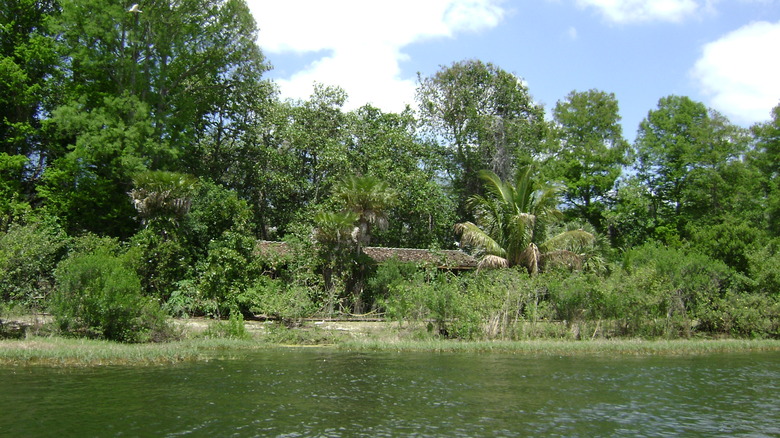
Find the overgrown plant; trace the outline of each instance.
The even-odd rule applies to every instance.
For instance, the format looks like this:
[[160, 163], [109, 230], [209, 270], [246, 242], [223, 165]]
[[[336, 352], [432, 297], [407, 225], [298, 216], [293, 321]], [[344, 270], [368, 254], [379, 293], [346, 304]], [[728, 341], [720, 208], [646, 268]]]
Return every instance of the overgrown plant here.
[[580, 248], [594, 241], [594, 235], [581, 229], [566, 230], [548, 239], [544, 239], [544, 227], [552, 221], [561, 217], [561, 213], [556, 209], [557, 193], [555, 187], [542, 185], [533, 179], [533, 170], [529, 167], [517, 172], [514, 182], [504, 182], [492, 171], [483, 171], [479, 174], [484, 183], [487, 196], [476, 195], [470, 198], [469, 204], [475, 211], [476, 223], [464, 222], [455, 225], [455, 230], [460, 236], [463, 245], [476, 247], [480, 255], [479, 268], [489, 268], [522, 266], [531, 274], [537, 274], [542, 266], [544, 257], [570, 260], [570, 263], [581, 263], [580, 257], [571, 249]]
[[119, 257], [103, 252], [72, 255], [59, 264], [56, 271], [56, 290], [51, 308], [60, 329], [67, 333], [124, 342], [139, 342], [165, 339], [171, 335], [171, 330], [166, 321], [166, 317], [155, 302], [141, 295], [141, 283], [134, 271], [126, 266]]
[[14, 224], [5, 232], [0, 232], [0, 300], [9, 302], [26, 307], [33, 307], [45, 305], [45, 300], [52, 290], [54, 285], [54, 268], [66, 252], [68, 239], [64, 232], [53, 222], [42, 221], [25, 224]]

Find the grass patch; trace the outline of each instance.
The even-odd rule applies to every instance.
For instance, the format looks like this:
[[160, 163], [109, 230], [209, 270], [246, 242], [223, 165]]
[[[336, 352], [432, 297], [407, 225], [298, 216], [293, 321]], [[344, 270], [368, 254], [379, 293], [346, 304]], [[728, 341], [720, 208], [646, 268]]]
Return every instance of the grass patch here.
[[392, 325], [372, 329], [369, 333], [346, 333], [342, 331], [307, 327], [288, 328], [277, 325], [268, 325], [260, 331], [239, 338], [231, 336], [212, 336], [220, 330], [207, 330], [180, 341], [146, 344], [129, 344], [100, 340], [78, 339], [53, 336], [28, 336], [22, 339], [0, 340], [0, 365], [24, 366], [37, 365], [60, 367], [83, 366], [127, 365], [137, 366], [175, 364], [180, 362], [231, 358], [249, 351], [285, 347], [315, 346], [351, 351], [382, 351], [500, 353], [557, 356], [598, 355], [610, 356], [633, 355], [692, 355], [740, 352], [780, 351], [780, 340], [705, 339], [687, 340], [651, 340], [629, 339], [488, 341], [462, 341], [438, 339], [415, 332], [405, 332]]
[[351, 350], [386, 351], [470, 352], [479, 353], [488, 353], [492, 352], [503, 353], [565, 356], [586, 355], [689, 355], [734, 352], [780, 351], [780, 340], [741, 340], [737, 339], [713, 340], [603, 340], [578, 341], [556, 340], [502, 341], [481, 341], [467, 342], [447, 340], [414, 340], [380, 341], [370, 340], [352, 340], [339, 344], [339, 348]]
[[197, 359], [201, 354], [198, 348], [194, 345], [184, 342], [145, 344], [126, 344], [101, 340], [78, 339], [57, 337], [30, 337], [20, 340], [0, 340], [0, 364], [28, 365], [71, 366], [132, 365], [152, 365], [177, 363], [182, 361]]

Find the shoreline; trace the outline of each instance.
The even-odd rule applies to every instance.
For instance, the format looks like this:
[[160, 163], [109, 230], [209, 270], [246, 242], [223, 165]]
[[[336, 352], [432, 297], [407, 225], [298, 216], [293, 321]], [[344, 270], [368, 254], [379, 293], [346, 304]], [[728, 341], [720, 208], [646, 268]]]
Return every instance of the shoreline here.
[[429, 335], [415, 326], [403, 326], [395, 322], [309, 321], [294, 328], [287, 328], [275, 323], [249, 320], [244, 324], [245, 330], [241, 336], [235, 336], [220, 330], [220, 322], [201, 318], [175, 320], [183, 339], [169, 342], [141, 344], [123, 344], [114, 342], [31, 333], [20, 339], [0, 339], [0, 366], [38, 366], [71, 367], [119, 365], [137, 366], [154, 365], [173, 365], [182, 362], [208, 360], [230, 357], [231, 352], [286, 348], [317, 348], [347, 351], [371, 351], [504, 354], [573, 356], [586, 355], [620, 356], [693, 355], [729, 353], [780, 352], [780, 340], [765, 339], [761, 340], [731, 338], [719, 339], [648, 339], [626, 338], [598, 339], [547, 339], [471, 341], [441, 339]]

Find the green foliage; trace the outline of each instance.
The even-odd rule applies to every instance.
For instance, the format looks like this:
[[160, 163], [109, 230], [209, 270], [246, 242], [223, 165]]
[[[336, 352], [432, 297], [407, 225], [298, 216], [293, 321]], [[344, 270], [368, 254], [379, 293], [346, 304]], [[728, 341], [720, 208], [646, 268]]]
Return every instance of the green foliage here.
[[555, 205], [557, 200], [555, 187], [539, 185], [533, 178], [531, 167], [518, 172], [514, 184], [503, 181], [490, 171], [481, 172], [488, 196], [475, 196], [470, 199], [478, 223], [467, 222], [456, 224], [455, 229], [461, 236], [461, 244], [477, 247], [481, 257], [479, 267], [491, 268], [521, 266], [525, 267], [530, 274], [536, 274], [543, 266], [544, 257], [553, 258], [556, 251], [558, 258], [572, 259], [581, 263], [580, 258], [573, 250], [581, 249], [594, 242], [594, 235], [581, 229], [565, 230], [547, 240], [544, 232], [552, 220], [561, 216]]
[[434, 142], [421, 140], [418, 135], [417, 122], [410, 108], [399, 114], [386, 113], [367, 105], [349, 114], [351, 133], [347, 154], [354, 173], [358, 175], [370, 175], [382, 181], [392, 182], [396, 200], [387, 210], [388, 226], [386, 230], [372, 229], [372, 239], [377, 246], [430, 248], [435, 247], [447, 247], [451, 245], [451, 225], [454, 220], [454, 203], [447, 194], [444, 187], [437, 180], [444, 170], [444, 160]]
[[141, 283], [134, 271], [126, 266], [120, 258], [104, 252], [73, 254], [58, 265], [56, 272], [57, 287], [51, 308], [59, 326], [65, 332], [123, 342], [142, 342], [152, 340], [161, 340], [171, 334], [164, 315], [157, 304], [141, 295]]
[[389, 318], [414, 324], [426, 324], [429, 332], [438, 336], [457, 338], [471, 338], [479, 335], [479, 323], [468, 307], [466, 296], [463, 292], [463, 285], [461, 279], [451, 274], [440, 273], [431, 270], [417, 272], [410, 280], [398, 281], [388, 286], [388, 298], [379, 301]]
[[59, 62], [55, 49], [55, 42], [48, 22], [57, 12], [58, 2], [54, 0], [4, 0], [0, 5], [0, 69], [0, 154], [17, 155], [21, 157], [30, 157], [41, 151], [41, 140], [40, 122], [50, 108], [56, 89], [52, 85], [51, 77], [55, 75]]
[[180, 238], [168, 238], [164, 235], [158, 234], [154, 228], [146, 228], [134, 235], [128, 242], [129, 247], [125, 257], [141, 279], [143, 293], [162, 302], [166, 302], [177, 287], [178, 282], [192, 277], [195, 258], [192, 247]]
[[[667, 96], [642, 121], [631, 157], [621, 133], [616, 97], [600, 91], [573, 92], [556, 104], [550, 125], [521, 80], [496, 66], [476, 60], [457, 62], [418, 82], [419, 112], [386, 113], [369, 105], [345, 112], [346, 92], [319, 83], [309, 100], [280, 102], [273, 85], [260, 77], [269, 68], [255, 40], [257, 29], [244, 0], [149, 1], [141, 14], [127, 14], [127, 4], [97, 0], [19, 0], [2, 2], [0, 16], [0, 302], [35, 307], [54, 290], [54, 268], [61, 260], [63, 292], [81, 297], [70, 280], [81, 278], [94, 305], [77, 311], [99, 315], [88, 321], [73, 309], [63, 321], [90, 335], [132, 339], [126, 330], [111, 328], [100, 308], [147, 307], [146, 298], [155, 299], [176, 315], [261, 313], [289, 321], [306, 315], [385, 306], [390, 315], [430, 324], [432, 334], [453, 337], [521, 337], [537, 332], [539, 322], [559, 319], [585, 324], [615, 323], [603, 333], [649, 336], [686, 336], [700, 333], [774, 337], [780, 276], [776, 237], [780, 231], [780, 105], [773, 110], [772, 119], [747, 131], [687, 97]], [[452, 248], [454, 221], [463, 244], [482, 258], [480, 266], [522, 266], [539, 277], [528, 277], [514, 269], [457, 276], [392, 263], [375, 266], [360, 253], [363, 246]], [[255, 238], [274, 239], [287, 235], [291, 253], [271, 258], [258, 253]], [[585, 222], [608, 234], [614, 251], [625, 250], [623, 268], [609, 268], [597, 235]], [[535, 183], [524, 169], [534, 163], [546, 180], [562, 181], [561, 191]], [[108, 261], [105, 269], [78, 277], [101, 257]], [[620, 169], [636, 156], [635, 173], [619, 179]], [[571, 223], [556, 227], [562, 205]]]
[[658, 109], [649, 112], [647, 117], [640, 125], [635, 146], [637, 177], [641, 182], [650, 201], [650, 214], [655, 227], [666, 227], [684, 238], [684, 225], [691, 221], [699, 220], [703, 217], [721, 214], [728, 205], [728, 192], [739, 187], [728, 183], [729, 174], [746, 150], [746, 137], [744, 131], [728, 122], [723, 116], [686, 97], [669, 96], [659, 100]]
[[713, 258], [721, 261], [736, 271], [743, 273], [748, 273], [749, 255], [755, 251], [764, 239], [763, 232], [752, 224], [730, 216], [726, 216], [721, 223], [693, 228], [691, 242], [698, 251]]
[[780, 338], [780, 302], [776, 296], [768, 296], [763, 294], [745, 293], [729, 293], [713, 304], [709, 322], [717, 332], [737, 337], [760, 338]]
[[467, 201], [471, 196], [484, 193], [476, 171], [489, 168], [502, 179], [510, 178], [518, 166], [528, 165], [539, 154], [541, 141], [545, 135], [544, 108], [534, 103], [529, 91], [518, 77], [492, 64], [474, 60], [468, 60], [454, 63], [442, 69], [430, 78], [419, 78], [417, 94], [422, 121], [431, 137], [441, 141], [449, 159], [446, 165], [460, 216], [468, 218], [471, 210], [467, 208]]
[[197, 266], [197, 290], [204, 307], [198, 310], [217, 316], [227, 315], [236, 310], [242, 312], [249, 312], [252, 300], [247, 299], [245, 294], [256, 280], [262, 273], [259, 263], [254, 259], [255, 241], [252, 237], [233, 232], [226, 232], [222, 238], [211, 243], [206, 256]]
[[748, 269], [749, 277], [755, 284], [754, 290], [760, 294], [780, 298], [780, 239], [775, 239], [762, 248], [760, 248], [748, 255]]
[[382, 230], [388, 227], [388, 210], [396, 203], [397, 193], [387, 183], [371, 176], [356, 176], [352, 175], [341, 180], [334, 186], [332, 195], [336, 202], [342, 206], [345, 211], [351, 212], [357, 215], [358, 233], [357, 239], [361, 246], [367, 246], [370, 242], [373, 227]]
[[756, 165], [768, 178], [777, 179], [780, 175], [780, 143], [780, 103], [772, 109], [771, 120], [767, 122], [755, 125], [752, 129], [754, 136], [757, 140], [756, 149]]
[[[327, 198], [334, 183], [350, 173], [346, 140], [350, 132], [348, 128], [348, 116], [341, 110], [347, 97], [345, 92], [339, 88], [315, 84], [314, 92], [309, 100], [295, 104], [290, 103], [279, 108], [281, 114], [278, 120], [279, 126], [275, 128], [277, 141], [274, 147], [282, 149], [285, 153], [283, 157], [273, 154], [274, 163], [282, 169], [269, 169], [274, 182], [279, 182], [278, 186], [267, 186], [266, 203], [272, 202], [273, 207], [284, 211], [274, 212], [272, 217], [276, 217], [285, 221], [279, 226], [285, 226], [305, 217], [307, 206], [320, 204]], [[279, 171], [285, 172], [278, 176]]]
[[390, 288], [399, 283], [411, 280], [420, 268], [416, 264], [407, 262], [402, 262], [394, 258], [379, 264], [376, 268], [373, 274], [367, 281], [368, 290], [371, 295], [375, 297], [388, 298], [390, 294]]
[[239, 312], [231, 312], [228, 321], [217, 321], [211, 324], [204, 334], [208, 338], [246, 339], [250, 339], [251, 335], [246, 328], [243, 315]]
[[4, 302], [8, 301], [25, 306], [34, 306], [42, 304], [44, 299], [51, 293], [54, 285], [53, 270], [65, 253], [67, 242], [67, 237], [59, 227], [54, 224], [43, 221], [30, 223], [25, 225], [17, 224], [11, 225], [6, 233], [0, 233], [0, 296]]
[[189, 211], [197, 185], [196, 179], [188, 175], [173, 172], [159, 171], [145, 171], [134, 176], [133, 180], [134, 188], [129, 194], [133, 200], [133, 204], [141, 217], [145, 225], [161, 223], [158, 227], [165, 231], [170, 227], [176, 227]]
[[539, 336], [540, 322], [552, 320], [555, 315], [549, 299], [549, 289], [547, 277], [530, 277], [514, 269], [487, 272], [483, 275], [478, 275], [469, 280], [467, 291], [468, 301], [475, 322], [479, 321], [481, 330], [480, 336], [486, 338], [494, 338], [513, 339]]
[[551, 320], [554, 316], [554, 310], [547, 299], [548, 291], [545, 283], [513, 269], [482, 272], [476, 275], [456, 276], [452, 274], [433, 271], [419, 271], [411, 275], [400, 275], [389, 285], [387, 296], [378, 301], [389, 318], [418, 325], [426, 325], [432, 335], [463, 339], [490, 339], [497, 338], [510, 339], [538, 335], [536, 331], [527, 332], [525, 325]]
[[555, 144], [548, 166], [554, 180], [561, 180], [566, 186], [562, 194], [563, 200], [569, 208], [570, 214], [587, 220], [599, 230], [603, 230], [603, 209], [612, 202], [609, 195], [621, 173], [621, 167], [629, 163], [628, 156], [628, 142], [623, 138], [617, 101], [615, 95], [596, 90], [589, 90], [585, 92], [571, 92], [564, 100], [557, 103], [553, 111], [555, 128], [552, 132]]
[[47, 122], [51, 130], [56, 132], [71, 151], [50, 163], [37, 190], [50, 213], [60, 218], [69, 234], [77, 234], [87, 231], [127, 238], [137, 227], [134, 218], [135, 212], [127, 196], [132, 188], [132, 176], [145, 169], [158, 146], [150, 138], [154, 126], [149, 118], [150, 108], [132, 95], [105, 96], [96, 108], [90, 108], [82, 100], [58, 107]]
[[262, 276], [244, 293], [238, 296], [239, 305], [248, 309], [254, 314], [262, 315], [287, 322], [297, 321], [305, 317], [311, 316], [318, 309], [316, 304], [312, 299], [312, 291], [305, 286], [294, 284], [286, 284], [281, 280]]
[[220, 240], [224, 234], [230, 232], [247, 235], [251, 235], [249, 222], [252, 216], [251, 210], [245, 201], [239, 198], [235, 192], [221, 185], [208, 181], [202, 181], [192, 201], [192, 205], [183, 226], [190, 249], [202, 255], [208, 251], [211, 243]]
[[101, 236], [91, 233], [87, 233], [82, 235], [70, 238], [67, 245], [68, 255], [75, 254], [92, 254], [96, 253], [109, 254], [113, 256], [123, 256], [123, 252], [124, 248], [121, 242], [115, 238], [105, 236]]
[[0, 151], [0, 230], [4, 230], [11, 223], [22, 219], [31, 209], [30, 205], [25, 199], [23, 194], [22, 175], [28, 159], [21, 155], [9, 155]]
[[252, 94], [267, 66], [255, 41], [256, 26], [244, 1], [198, 0], [181, 3], [165, 1], [144, 2], [142, 14], [127, 14], [127, 5], [96, 0], [61, 0], [62, 13], [58, 17], [57, 31], [65, 60], [63, 92], [70, 100], [83, 95], [87, 111], [98, 105], [101, 97], [106, 95], [117, 96], [125, 94], [134, 96], [154, 110], [154, 138], [159, 145], [174, 148], [167, 153], [152, 157], [155, 161], [149, 168], [160, 168], [167, 164], [185, 163], [185, 168], [172, 169], [198, 174], [189, 169], [201, 169], [207, 160], [201, 150], [193, 147], [201, 139], [244, 119], [238, 110]]

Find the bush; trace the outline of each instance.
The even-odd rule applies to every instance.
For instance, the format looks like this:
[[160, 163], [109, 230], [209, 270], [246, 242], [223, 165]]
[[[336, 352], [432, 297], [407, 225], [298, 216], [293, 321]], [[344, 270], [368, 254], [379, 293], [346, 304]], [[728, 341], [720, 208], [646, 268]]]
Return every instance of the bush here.
[[700, 325], [707, 327], [709, 331], [738, 337], [761, 338], [769, 337], [774, 338], [780, 337], [780, 302], [776, 298], [754, 293], [741, 293], [729, 292], [723, 297], [715, 301], [706, 313], [702, 312], [700, 316]]
[[254, 251], [256, 242], [254, 238], [238, 233], [228, 232], [219, 240], [211, 243], [206, 259], [198, 265], [197, 289], [203, 300], [213, 304], [212, 316], [230, 315], [231, 309], [235, 309], [247, 314], [250, 310], [246, 300], [239, 299], [262, 274], [259, 263], [254, 256]]
[[718, 224], [695, 227], [691, 240], [698, 251], [722, 262], [738, 272], [747, 273], [749, 254], [757, 249], [764, 234], [762, 230], [743, 220], [731, 217]]
[[150, 227], [141, 231], [131, 238], [129, 249], [125, 257], [140, 277], [144, 294], [155, 298], [164, 303], [170, 299], [172, 294], [177, 288], [178, 282], [192, 277], [194, 258], [191, 250], [175, 238], [168, 238], [155, 232]]
[[[530, 277], [524, 272], [512, 269], [493, 270], [472, 274], [454, 275], [433, 270], [419, 271], [411, 275], [399, 275], [390, 283], [387, 295], [379, 301], [389, 317], [396, 320], [427, 324], [429, 331], [436, 335], [458, 339], [511, 338], [534, 336], [537, 322], [553, 320], [556, 312], [548, 299], [549, 295], [547, 282], [552, 276]], [[526, 331], [526, 323], [531, 323], [531, 334]]]
[[429, 332], [443, 337], [468, 339], [478, 337], [482, 334], [481, 322], [471, 306], [469, 306], [464, 280], [452, 274], [438, 272], [434, 269], [417, 272], [409, 278], [401, 277], [389, 285], [387, 296], [377, 301], [389, 318], [416, 324], [425, 323]]
[[470, 309], [468, 313], [474, 321], [481, 321], [482, 336], [490, 338], [507, 338], [526, 337], [528, 333], [523, 333], [526, 322], [535, 323], [552, 319], [555, 315], [549, 297], [549, 282], [557, 276], [550, 274], [532, 277], [523, 271], [512, 269], [502, 269], [483, 272], [477, 275], [464, 277], [467, 281], [465, 302]]
[[56, 265], [65, 253], [67, 240], [65, 233], [56, 225], [44, 223], [33, 223], [25, 225], [12, 225], [6, 233], [0, 234], [0, 296], [2, 300], [27, 307], [40, 303], [52, 290], [54, 283], [53, 271]]
[[123, 342], [140, 342], [152, 340], [162, 340], [171, 334], [164, 315], [157, 304], [141, 295], [141, 283], [135, 272], [122, 263], [120, 258], [104, 252], [82, 254], [75, 254], [62, 261], [58, 266], [56, 272], [56, 289], [52, 306], [52, 311], [59, 326], [64, 332]]
[[221, 338], [246, 340], [252, 338], [246, 328], [243, 316], [240, 312], [231, 312], [229, 319], [226, 321], [218, 321], [211, 324], [204, 334], [208, 338]]
[[668, 248], [652, 245], [647, 245], [628, 252], [624, 265], [629, 273], [636, 269], [649, 269], [657, 275], [661, 281], [669, 284], [665, 285], [675, 292], [680, 305], [694, 318], [699, 308], [708, 306], [717, 298], [724, 296], [726, 292], [742, 282], [742, 277], [721, 261], [713, 259], [703, 254], [678, 249]]
[[764, 247], [749, 255], [749, 273], [751, 280], [755, 283], [754, 290], [764, 295], [780, 298], [780, 239], [775, 239]]
[[289, 323], [311, 315], [317, 310], [316, 305], [312, 300], [310, 291], [306, 287], [294, 284], [286, 285], [280, 280], [264, 276], [261, 276], [247, 291], [238, 295], [237, 300], [239, 306], [248, 310], [254, 314], [260, 314]]
[[196, 252], [201, 255], [205, 255], [213, 241], [221, 240], [225, 233], [233, 232], [250, 236], [250, 219], [252, 215], [251, 209], [245, 201], [240, 199], [235, 192], [220, 185], [204, 180], [199, 186], [197, 194], [193, 197], [191, 209], [183, 224], [183, 228], [187, 238], [188, 245]]
[[380, 298], [387, 298], [392, 286], [401, 282], [407, 281], [414, 277], [419, 268], [416, 264], [408, 262], [402, 262], [394, 258], [379, 264], [376, 268], [372, 276], [367, 281], [368, 291], [367, 295], [375, 299]]

